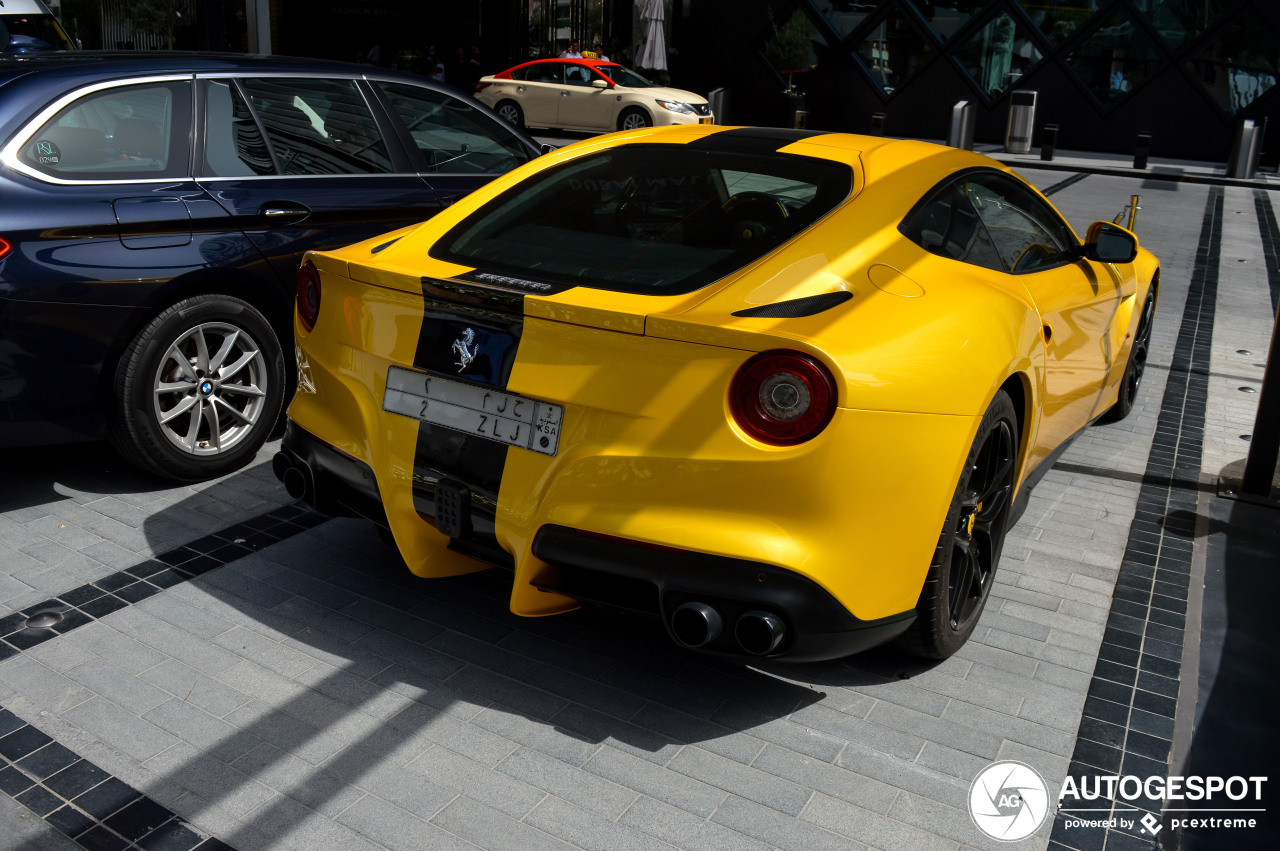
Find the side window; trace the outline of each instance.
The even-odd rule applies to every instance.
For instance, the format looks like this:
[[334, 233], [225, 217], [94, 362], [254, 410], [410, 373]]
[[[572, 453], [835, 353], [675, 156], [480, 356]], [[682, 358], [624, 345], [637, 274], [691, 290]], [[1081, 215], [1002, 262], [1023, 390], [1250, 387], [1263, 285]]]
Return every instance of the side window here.
[[504, 123], [495, 120], [461, 99], [430, 89], [408, 84], [381, 82], [379, 86], [390, 102], [396, 115], [403, 121], [414, 143], [426, 160], [425, 170], [434, 173], [504, 173], [528, 161], [531, 155], [525, 145]]
[[544, 62], [531, 67], [526, 78], [529, 82], [538, 82], [556, 84], [562, 84], [564, 80], [565, 62]]
[[208, 176], [233, 177], [272, 174], [274, 169], [267, 147], [246, 103], [236, 88], [227, 80], [202, 81], [204, 97], [205, 138], [203, 174]]
[[185, 81], [168, 82], [114, 87], [88, 94], [63, 109], [32, 135], [17, 156], [28, 166], [51, 176], [76, 180], [119, 180], [184, 177], [188, 175], [191, 119], [191, 85]]
[[386, 173], [392, 170], [389, 154], [367, 105], [354, 80], [344, 79], [266, 77], [241, 80], [241, 84], [262, 124], [282, 173], [290, 175], [315, 174], [357, 174]]
[[574, 64], [568, 64], [565, 68], [565, 80], [566, 84], [578, 86], [591, 86], [592, 72], [585, 66]]
[[1055, 212], [1029, 189], [1010, 178], [996, 174], [978, 174], [961, 181], [958, 186], [977, 211], [1007, 269], [1015, 274], [1036, 271], [1075, 260], [1078, 243], [1068, 227]]
[[997, 271], [1007, 271], [1004, 264], [972, 203], [956, 185], [952, 184], [937, 192], [909, 216], [900, 227], [902, 233], [922, 248], [935, 254]]

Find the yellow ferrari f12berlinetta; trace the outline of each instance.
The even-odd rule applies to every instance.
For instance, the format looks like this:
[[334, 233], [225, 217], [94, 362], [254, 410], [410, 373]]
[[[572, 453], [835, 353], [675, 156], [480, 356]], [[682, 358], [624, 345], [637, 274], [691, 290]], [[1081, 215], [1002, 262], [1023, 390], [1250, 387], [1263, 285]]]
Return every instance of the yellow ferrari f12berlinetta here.
[[530, 617], [565, 612], [585, 601], [653, 613], [681, 646], [727, 655], [813, 660], [839, 657], [895, 638], [915, 654], [945, 658], [969, 637], [989, 595], [1005, 535], [1028, 491], [1072, 437], [1100, 416], [1123, 417], [1134, 404], [1147, 356], [1159, 276], [1159, 264], [1124, 227], [1097, 221], [1082, 241], [1046, 198], [1006, 167], [971, 152], [919, 142], [793, 130], [688, 126], [601, 136], [548, 154], [496, 180], [423, 224], [338, 250], [309, 254], [299, 272], [295, 321], [300, 384], [275, 469], [291, 493], [330, 513], [364, 515], [385, 528], [415, 575], [436, 577], [493, 567], [512, 573], [511, 611]]

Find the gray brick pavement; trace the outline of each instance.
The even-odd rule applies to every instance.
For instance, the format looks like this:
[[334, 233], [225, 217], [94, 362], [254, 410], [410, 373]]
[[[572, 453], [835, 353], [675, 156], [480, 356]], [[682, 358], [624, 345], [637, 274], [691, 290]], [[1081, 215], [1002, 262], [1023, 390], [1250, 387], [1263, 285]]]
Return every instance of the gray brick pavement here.
[[[505, 612], [501, 577], [482, 575], [425, 583], [408, 575], [365, 524], [343, 520], [320, 525], [0, 663], [0, 702], [191, 822], [243, 851], [254, 849], [551, 848], [990, 848], [963, 810], [975, 772], [996, 759], [1019, 759], [1039, 769], [1055, 790], [1066, 772], [1133, 512], [1193, 256], [1204, 188], [1179, 184], [1176, 204], [1147, 204], [1138, 231], [1164, 261], [1164, 284], [1147, 383], [1130, 420], [1086, 432], [1042, 483], [1009, 543], [988, 607], [971, 644], [943, 664], [922, 664], [885, 649], [825, 665], [748, 667], [680, 654], [637, 624], [615, 624], [581, 613], [548, 620], [518, 620]], [[0, 501], [0, 616], [288, 502], [262, 461], [249, 469], [215, 484], [171, 487], [84, 452], [61, 463], [33, 462]], [[1126, 201], [1134, 182], [1095, 176], [1054, 196], [1078, 229]], [[1245, 414], [1225, 408], [1224, 428], [1235, 428]], [[1044, 847], [1048, 824], [1035, 838], [1016, 847]], [[1043, 185], [1061, 177], [1028, 172]]]

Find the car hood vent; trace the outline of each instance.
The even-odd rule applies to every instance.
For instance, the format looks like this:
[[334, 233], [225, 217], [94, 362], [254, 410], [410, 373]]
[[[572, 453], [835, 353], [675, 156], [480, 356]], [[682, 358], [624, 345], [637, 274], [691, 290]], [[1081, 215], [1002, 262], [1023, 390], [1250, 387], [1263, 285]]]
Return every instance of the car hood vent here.
[[732, 315], [736, 317], [761, 318], [793, 318], [811, 316], [825, 311], [849, 300], [854, 294], [849, 291], [838, 291], [819, 294], [736, 311]]

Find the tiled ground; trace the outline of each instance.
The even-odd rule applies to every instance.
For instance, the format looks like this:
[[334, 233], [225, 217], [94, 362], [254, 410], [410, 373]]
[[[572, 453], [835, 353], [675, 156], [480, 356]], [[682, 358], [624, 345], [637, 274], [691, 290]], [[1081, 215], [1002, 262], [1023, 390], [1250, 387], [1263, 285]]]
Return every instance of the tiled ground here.
[[[649, 624], [583, 613], [532, 621], [506, 615], [502, 577], [488, 574], [431, 582], [413, 579], [365, 523], [317, 518], [293, 509], [263, 462], [217, 483], [178, 488], [127, 470], [99, 447], [3, 454], [6, 475], [0, 495], [0, 618], [64, 593], [96, 620], [12, 652], [0, 672], [0, 755], [20, 765], [0, 772], [0, 785], [74, 835], [91, 804], [108, 821], [85, 844], [127, 834], [146, 848], [214, 848], [210, 836], [237, 849], [634, 848], [958, 849], [1002, 847], [977, 832], [964, 803], [975, 774], [997, 758], [1028, 762], [1056, 788], [1090, 745], [1080, 721], [1097, 683], [1099, 650], [1113, 627], [1113, 594], [1124, 563], [1211, 190], [1177, 182], [1149, 188], [1132, 179], [1094, 175], [1056, 190], [1053, 199], [1081, 232], [1092, 218], [1111, 218], [1133, 192], [1145, 194], [1138, 232], [1165, 264], [1150, 370], [1137, 408], [1126, 422], [1092, 428], [1045, 478], [1008, 542], [991, 601], [971, 642], [950, 661], [928, 666], [886, 649], [819, 666], [745, 665], [710, 661], [677, 651]], [[1265, 353], [1255, 313], [1266, 282], [1251, 191], [1227, 188], [1217, 315], [1227, 359], [1237, 347]], [[1205, 458], [1223, 430], [1214, 410], [1206, 424]], [[1032, 838], [1012, 847], [1043, 848], [1050, 842], [1051, 820]], [[1069, 175], [1028, 171], [1038, 186], [1053, 187]], [[91, 609], [111, 596], [129, 604], [109, 613]], [[1241, 415], [1221, 405], [1228, 431]], [[1099, 833], [1070, 847], [1112, 840]]]

